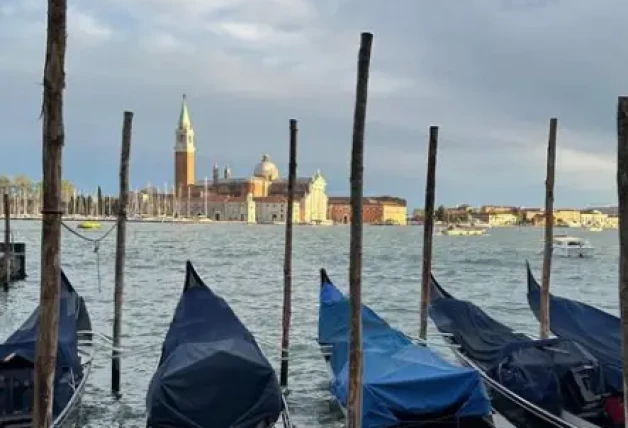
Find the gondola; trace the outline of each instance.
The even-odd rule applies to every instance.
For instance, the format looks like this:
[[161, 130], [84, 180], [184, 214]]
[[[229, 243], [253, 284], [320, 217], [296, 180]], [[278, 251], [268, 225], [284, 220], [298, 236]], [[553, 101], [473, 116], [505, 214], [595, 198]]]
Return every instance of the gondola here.
[[[65, 274], [61, 270], [60, 293], [58, 350], [54, 380], [53, 414], [53, 428], [73, 426], [77, 422], [79, 406], [91, 368], [93, 353], [90, 318], [84, 300], [73, 288]], [[38, 306], [29, 317], [0, 347], [0, 427], [31, 427], [33, 408], [35, 351], [38, 332], [40, 310]]]
[[[451, 364], [425, 346], [416, 344], [406, 335], [390, 326], [367, 306], [363, 306], [363, 403], [362, 428], [387, 427], [492, 427], [491, 406], [480, 376], [476, 371]], [[318, 342], [330, 371], [331, 379], [331, 393], [345, 412], [348, 395], [349, 311], [349, 301], [334, 285], [322, 268], [321, 276]]]
[[534, 340], [524, 334], [518, 333], [490, 317], [478, 307], [470, 302], [457, 299], [443, 289], [432, 276], [430, 298], [430, 316], [438, 329], [452, 347], [456, 356], [462, 364], [477, 369], [482, 373], [495, 409], [517, 427], [614, 427], [605, 410], [606, 389], [603, 369], [596, 358], [577, 342], [561, 339]]
[[[596, 357], [604, 369], [606, 385], [609, 390], [606, 407], [609, 414], [613, 415], [617, 422], [623, 424], [624, 413], [623, 408], [623, 384], [621, 352], [621, 325], [620, 318], [594, 307], [577, 301], [550, 294], [550, 331], [558, 337], [575, 341], [583, 346]], [[526, 261], [528, 290], [527, 297], [529, 305], [536, 318], [539, 319], [540, 307], [540, 286], [533, 276], [529, 263]]]
[[291, 427], [290, 417], [275, 371], [259, 347], [255, 339], [224, 300], [209, 289], [188, 261], [186, 265], [186, 274], [184, 288], [162, 347], [161, 357], [156, 371], [152, 377], [146, 397], [147, 415], [147, 427], [154, 428], [262, 428], [273, 427], [281, 419], [284, 427]]

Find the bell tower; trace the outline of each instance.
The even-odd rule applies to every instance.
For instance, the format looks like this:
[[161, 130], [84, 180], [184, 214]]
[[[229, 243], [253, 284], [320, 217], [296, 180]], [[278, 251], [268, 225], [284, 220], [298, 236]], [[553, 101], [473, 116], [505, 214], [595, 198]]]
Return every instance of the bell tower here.
[[176, 143], [174, 148], [175, 154], [175, 188], [178, 195], [182, 191], [184, 195], [187, 194], [187, 187], [195, 184], [195, 155], [194, 132], [192, 127], [187, 105], [186, 96], [184, 93], [182, 102], [180, 115], [176, 132]]

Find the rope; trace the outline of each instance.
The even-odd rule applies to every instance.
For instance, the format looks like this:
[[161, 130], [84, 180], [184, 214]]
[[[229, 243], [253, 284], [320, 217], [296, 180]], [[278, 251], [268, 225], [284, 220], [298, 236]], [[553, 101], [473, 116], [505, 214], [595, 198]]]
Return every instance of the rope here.
[[72, 228], [62, 221], [61, 223], [64, 228], [76, 236], [82, 239], [95, 244], [98, 243], [106, 238], [117, 226], [117, 222], [115, 222], [112, 226], [105, 234], [100, 237], [96, 238], [93, 238], [83, 235]]
[[99, 251], [100, 247], [100, 243], [117, 227], [117, 222], [114, 223], [108, 231], [101, 236], [97, 238], [92, 238], [84, 235], [78, 232], [72, 228], [62, 221], [61, 224], [64, 228], [76, 236], [86, 241], [90, 242], [94, 244], [94, 253], [96, 253], [97, 274], [99, 294], [102, 292], [101, 282], [100, 261], [100, 255]]

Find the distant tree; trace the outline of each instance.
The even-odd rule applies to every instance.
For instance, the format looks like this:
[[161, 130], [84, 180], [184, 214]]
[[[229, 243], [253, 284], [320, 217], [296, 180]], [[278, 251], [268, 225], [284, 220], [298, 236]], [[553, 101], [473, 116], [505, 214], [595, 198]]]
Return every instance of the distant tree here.
[[68, 202], [73, 195], [75, 191], [75, 187], [71, 181], [67, 180], [62, 180], [61, 186], [61, 190], [62, 194], [61, 196], [63, 201]]
[[438, 221], [445, 221], [446, 217], [446, 209], [444, 205], [440, 205], [437, 209], [435, 213], [435, 219]]
[[117, 213], [119, 208], [118, 199], [116, 198], [111, 197], [110, 200], [110, 215], [112, 215], [115, 213]]
[[0, 175], [0, 192], [2, 193], [9, 192], [12, 183], [10, 178], [6, 176], [2, 175]]
[[86, 201], [87, 203], [85, 196], [81, 194], [82, 195], [78, 195], [77, 200], [78, 198], [77, 209], [77, 214], [84, 215], [86, 214]]
[[33, 184], [31, 179], [25, 175], [24, 174], [20, 174], [14, 179], [13, 184], [14, 187], [16, 191], [21, 192], [25, 192], [30, 193], [32, 190]]
[[519, 209], [515, 215], [517, 216], [517, 224], [521, 225], [527, 223], [526, 218], [525, 212], [524, 212]]

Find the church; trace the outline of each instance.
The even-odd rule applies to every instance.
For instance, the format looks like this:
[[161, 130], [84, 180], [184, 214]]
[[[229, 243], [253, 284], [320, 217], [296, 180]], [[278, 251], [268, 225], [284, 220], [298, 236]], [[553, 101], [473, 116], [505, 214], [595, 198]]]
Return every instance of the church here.
[[[281, 223], [286, 221], [288, 201], [288, 179], [280, 177], [279, 170], [268, 154], [264, 154], [249, 178], [233, 178], [230, 168], [226, 166], [222, 171], [217, 163], [213, 166], [211, 179], [197, 180], [195, 173], [195, 136], [184, 94], [176, 133], [174, 173], [176, 196], [180, 206], [192, 216], [206, 217], [216, 221], [234, 221], [252, 223]], [[318, 170], [313, 176], [296, 178], [293, 214], [293, 222], [303, 224], [318, 224], [327, 222], [328, 206], [328, 197], [326, 193], [326, 181]]]

